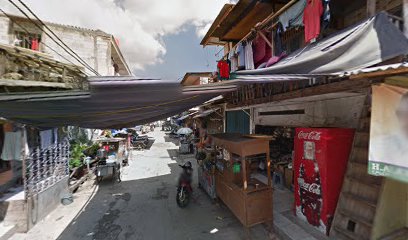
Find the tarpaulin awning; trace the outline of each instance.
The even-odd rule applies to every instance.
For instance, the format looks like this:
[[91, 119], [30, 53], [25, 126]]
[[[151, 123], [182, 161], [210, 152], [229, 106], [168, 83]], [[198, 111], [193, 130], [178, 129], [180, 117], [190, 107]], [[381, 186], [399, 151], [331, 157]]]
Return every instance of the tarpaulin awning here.
[[274, 65], [270, 67], [261, 69], [237, 71], [237, 75], [254, 75], [277, 74], [328, 74], [353, 70], [368, 67], [396, 57], [408, 54], [408, 40], [398, 28], [394, 24], [389, 21], [388, 16], [384, 11], [361, 23], [346, 29], [317, 43], [311, 44], [291, 54]]
[[142, 79], [137, 79], [133, 77], [93, 77], [89, 79], [90, 89], [89, 97], [83, 98], [55, 99], [55, 95], [50, 100], [46, 97], [40, 98], [23, 98], [20, 100], [0, 101], [0, 116], [19, 122], [42, 127], [51, 127], [71, 125], [89, 128], [113, 128], [130, 127], [166, 118], [187, 110], [213, 98], [223, 93], [236, 90], [235, 85], [223, 86], [210, 86], [206, 87], [207, 91], [191, 91], [182, 87], [179, 83], [166, 80]]

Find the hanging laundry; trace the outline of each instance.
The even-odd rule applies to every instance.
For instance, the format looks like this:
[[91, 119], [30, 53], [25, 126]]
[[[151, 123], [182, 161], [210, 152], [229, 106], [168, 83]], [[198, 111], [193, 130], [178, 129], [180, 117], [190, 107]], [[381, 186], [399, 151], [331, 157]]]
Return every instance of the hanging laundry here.
[[251, 70], [255, 69], [254, 62], [253, 50], [252, 45], [252, 41], [249, 41], [245, 47], [245, 69], [247, 70]]
[[280, 55], [274, 56], [269, 59], [266, 64], [266, 67], [269, 67], [275, 64], [288, 55], [284, 52], [283, 51]]
[[37, 39], [33, 39], [31, 42], [31, 49], [37, 51], [39, 50], [39, 43]]
[[276, 30], [274, 34], [274, 54], [276, 55], [280, 55], [284, 50], [282, 40], [282, 35], [284, 31], [283, 29], [283, 25], [279, 22], [278, 22]]
[[[258, 34], [253, 43], [254, 58], [255, 68], [256, 68], [260, 65], [265, 62], [270, 58], [272, 57], [272, 51], [271, 47], [267, 44], [264, 38], [259, 34]], [[269, 38], [270, 40], [269, 34], [265, 34], [268, 40]]]
[[4, 135], [4, 140], [2, 152], [1, 157], [1, 159], [6, 161], [17, 160], [22, 160], [22, 147], [23, 135], [21, 131], [17, 131], [15, 132], [5, 132]]
[[299, 26], [303, 26], [303, 14], [306, 4], [307, 0], [300, 0], [297, 2], [289, 8], [283, 13], [279, 16], [279, 22], [281, 22], [283, 27], [284, 32], [287, 28]]
[[24, 128], [23, 131], [23, 137], [22, 141], [24, 148], [24, 153], [23, 151], [24, 155], [23, 158], [25, 159], [30, 155], [30, 151], [28, 143], [28, 137], [27, 137], [28, 135], [27, 128]]
[[230, 71], [230, 66], [227, 61], [223, 60], [220, 60], [217, 65], [219, 76], [219, 77], [221, 80], [225, 80], [229, 79]]
[[53, 144], [58, 144], [58, 128], [54, 128], [53, 131]]
[[52, 140], [53, 136], [53, 130], [51, 129], [49, 130], [40, 131], [40, 135], [41, 147], [43, 149], [45, 149], [51, 146], [53, 142]]
[[330, 0], [323, 0], [323, 12], [324, 10], [322, 17], [322, 29], [326, 29], [329, 25], [331, 17], [330, 8]]
[[237, 71], [238, 67], [237, 64], [238, 66], [238, 60], [236, 55], [235, 54], [235, 49], [233, 49], [229, 52], [228, 57], [229, 59], [231, 64], [230, 65], [231, 72], [233, 72]]
[[303, 20], [305, 27], [305, 43], [309, 43], [310, 41], [314, 40], [319, 36], [321, 27], [321, 17], [323, 13], [323, 9], [322, 0], [307, 0], [307, 4], [304, 10], [304, 15]]
[[238, 59], [237, 67], [239, 71], [240, 70], [245, 69], [245, 46], [241, 43], [239, 43], [236, 48], [235, 53], [237, 55]]

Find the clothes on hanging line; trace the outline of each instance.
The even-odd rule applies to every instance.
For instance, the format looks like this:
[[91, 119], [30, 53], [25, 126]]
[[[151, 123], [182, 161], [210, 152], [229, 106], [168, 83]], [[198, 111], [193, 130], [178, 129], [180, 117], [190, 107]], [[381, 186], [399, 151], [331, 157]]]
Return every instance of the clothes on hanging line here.
[[253, 54], [252, 41], [248, 41], [245, 47], [245, 69], [247, 70], [251, 70], [255, 69], [254, 60]]
[[[53, 131], [53, 142], [54, 146], [56, 143], [57, 145], [59, 141], [58, 140], [58, 128], [54, 128]], [[88, 135], [88, 140], [90, 138]]]
[[288, 28], [299, 26], [303, 26], [303, 15], [307, 0], [300, 0], [297, 2], [289, 8], [283, 13], [279, 16], [278, 21], [282, 23], [283, 28], [284, 32]]
[[[255, 68], [260, 67], [258, 66], [265, 62], [269, 60], [268, 59], [272, 57], [272, 50], [271, 48], [264, 38], [259, 34], [258, 34], [253, 43], [253, 49]], [[271, 39], [270, 34], [264, 33], [267, 39]]]
[[238, 60], [236, 55], [235, 54], [235, 50], [233, 49], [229, 52], [229, 56], [228, 57], [231, 63], [230, 66], [230, 72], [234, 72], [238, 70], [237, 63], [238, 65]]
[[22, 160], [23, 158], [23, 147], [22, 149], [23, 143], [23, 132], [21, 131], [17, 131], [13, 132], [5, 132], [4, 135], [4, 140], [2, 152], [1, 157], [1, 159], [6, 161], [17, 160]]
[[51, 129], [48, 130], [40, 131], [40, 137], [41, 145], [41, 149], [46, 149], [50, 147], [52, 145], [53, 141], [53, 130]]
[[229, 79], [230, 75], [230, 69], [229, 60], [220, 60], [217, 65], [218, 71], [219, 79], [224, 80], [225, 80]]
[[329, 25], [331, 19], [330, 6], [330, 0], [323, 0], [323, 12], [324, 10], [322, 17], [322, 29], [326, 29]]
[[239, 43], [236, 47], [236, 48], [235, 52], [238, 57], [238, 62], [237, 66], [238, 70], [246, 69], [245, 68], [245, 47], [243, 43]]
[[37, 39], [33, 39], [31, 42], [31, 50], [33, 50], [38, 51], [39, 49], [39, 41]]
[[308, 43], [316, 40], [320, 33], [321, 27], [321, 17], [323, 13], [323, 7], [322, 0], [307, 0], [307, 4], [304, 10], [303, 22], [305, 26], [305, 43]]
[[271, 57], [267, 62], [266, 65], [266, 67], [269, 67], [277, 63], [282, 59], [286, 57], [288, 55], [284, 52], [282, 52], [282, 53], [276, 56]]
[[282, 35], [284, 31], [283, 29], [283, 25], [279, 22], [278, 22], [275, 33], [274, 34], [274, 54], [277, 55], [281, 55], [281, 53], [285, 51], [284, 47], [283, 46], [282, 39]]

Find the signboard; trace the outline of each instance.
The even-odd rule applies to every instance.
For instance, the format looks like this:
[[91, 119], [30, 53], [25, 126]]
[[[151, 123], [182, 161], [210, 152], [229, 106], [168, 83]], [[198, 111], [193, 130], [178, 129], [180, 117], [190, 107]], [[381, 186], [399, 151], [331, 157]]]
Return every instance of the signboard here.
[[401, 181], [408, 182], [408, 89], [398, 87], [385, 84], [377, 86], [373, 86], [372, 115], [371, 120], [369, 162], [369, 174], [373, 175], [390, 177]]

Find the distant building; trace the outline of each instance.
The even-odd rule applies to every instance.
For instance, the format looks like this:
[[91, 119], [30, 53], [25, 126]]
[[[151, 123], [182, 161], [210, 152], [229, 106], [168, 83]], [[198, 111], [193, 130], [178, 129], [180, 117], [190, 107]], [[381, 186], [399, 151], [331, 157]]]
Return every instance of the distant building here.
[[[47, 26], [67, 45], [83, 59], [87, 63], [101, 75], [106, 76], [118, 75], [125, 76], [131, 75], [131, 71], [122, 54], [119, 47], [119, 40], [115, 39], [113, 35], [104, 32], [100, 30], [93, 30], [78, 27], [46, 22]], [[4, 15], [0, 15], [0, 43], [23, 47], [49, 54], [55, 59], [62, 62], [68, 63], [67, 58], [74, 64], [80, 64], [60, 47], [44, 33], [44, 26], [41, 30], [31, 21], [25, 17], [13, 16], [10, 19]], [[62, 57], [49, 48], [50, 47], [63, 56]], [[92, 74], [89, 70], [86, 72]], [[39, 22], [35, 22], [39, 25]]]
[[214, 77], [212, 72], [189, 72], [185, 74], [180, 84], [184, 86], [190, 86], [197, 85], [201, 85], [210, 83], [214, 81]]

